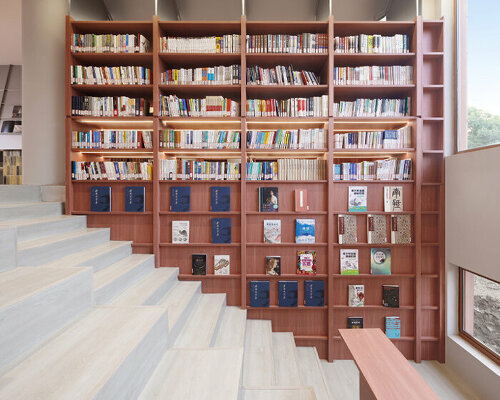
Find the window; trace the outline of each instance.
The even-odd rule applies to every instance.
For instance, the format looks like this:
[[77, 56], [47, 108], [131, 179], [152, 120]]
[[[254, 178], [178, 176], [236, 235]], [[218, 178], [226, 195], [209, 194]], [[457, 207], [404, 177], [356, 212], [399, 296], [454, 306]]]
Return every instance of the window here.
[[460, 310], [459, 327], [460, 335], [473, 344], [473, 345], [500, 364], [500, 283], [468, 271], [464, 269], [460, 269]]

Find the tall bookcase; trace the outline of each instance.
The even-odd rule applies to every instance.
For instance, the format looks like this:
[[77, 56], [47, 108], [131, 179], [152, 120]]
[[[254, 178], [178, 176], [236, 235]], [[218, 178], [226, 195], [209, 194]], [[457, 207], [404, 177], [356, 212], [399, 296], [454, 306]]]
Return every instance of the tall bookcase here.
[[[74, 21], [68, 16], [66, 46], [67, 50], [66, 87], [67, 213], [87, 215], [89, 227], [110, 227], [112, 240], [132, 240], [134, 253], [155, 253], [158, 267], [179, 267], [180, 280], [202, 280], [203, 292], [225, 292], [228, 304], [248, 308], [248, 318], [271, 319], [274, 331], [293, 331], [297, 345], [316, 346], [321, 357], [331, 360], [349, 358], [349, 354], [337, 330], [347, 326], [347, 316], [364, 316], [364, 326], [384, 328], [384, 316], [397, 315], [401, 317], [401, 338], [392, 340], [408, 359], [435, 359], [444, 361], [445, 332], [444, 305], [444, 175], [443, 20], [424, 21], [419, 17], [413, 22], [334, 22], [333, 18], [319, 22], [261, 22], [241, 20], [237, 22], [182, 22], [174, 21], [114, 22]], [[391, 214], [384, 212], [383, 187], [392, 184], [404, 187], [404, 213], [412, 216], [412, 244], [368, 245], [366, 235], [366, 214]], [[164, 181], [159, 179], [159, 160], [174, 157], [239, 160], [242, 165], [241, 181]], [[70, 160], [107, 160], [116, 157], [153, 159], [153, 179], [149, 181], [72, 181]], [[305, 158], [325, 159], [327, 166], [326, 179], [309, 181], [247, 181], [244, 168], [248, 159]], [[71, 116], [71, 96], [80, 94], [143, 96], [153, 101], [153, 115], [149, 117], [103, 118]], [[176, 94], [180, 97], [203, 97], [207, 95], [220, 95], [241, 102], [241, 118], [176, 118], [159, 116], [159, 95]], [[405, 181], [333, 181], [333, 163], [354, 160], [380, 159], [389, 156], [403, 156], [413, 160], [413, 178]], [[71, 131], [90, 128], [149, 129], [154, 130], [152, 150], [72, 150]], [[81, 65], [140, 65], [152, 68], [152, 86], [73, 86], [69, 84], [69, 66], [77, 63]], [[246, 148], [247, 129], [325, 128], [328, 133], [327, 148], [311, 150], [252, 150]], [[328, 118], [259, 118], [246, 116], [246, 98], [272, 98], [306, 97], [329, 95]], [[159, 146], [159, 132], [168, 129], [232, 129], [241, 131], [241, 148], [237, 150], [167, 150]], [[143, 33], [152, 43], [152, 52], [144, 54], [75, 54], [70, 51], [70, 38], [73, 33]], [[328, 33], [328, 52], [310, 54], [246, 53], [246, 34], [293, 34], [302, 32]], [[333, 82], [333, 66], [358, 66], [363, 65], [411, 65], [414, 69], [414, 83], [410, 85], [335, 86]], [[334, 132], [365, 130], [395, 129], [409, 125], [412, 129], [412, 148], [390, 150], [355, 150], [334, 148]], [[160, 53], [160, 36], [205, 36], [232, 33], [242, 35], [241, 54], [194, 54]], [[363, 98], [408, 97], [412, 98], [411, 117], [348, 118], [333, 117], [333, 101]], [[242, 85], [160, 85], [160, 73], [170, 68], [241, 64]], [[333, 37], [360, 34], [408, 34], [411, 39], [411, 52], [402, 54], [342, 54], [334, 52]], [[291, 64], [298, 69], [313, 70], [321, 79], [321, 86], [252, 86], [246, 84], [246, 67], [257, 65], [265, 67]], [[337, 214], [347, 214], [348, 186], [368, 185], [368, 213], [357, 214], [358, 244], [338, 245]], [[370, 275], [370, 247], [390, 247], [392, 251], [392, 276]], [[327, 294], [324, 307], [304, 307], [304, 279], [324, 280]], [[90, 213], [90, 186], [112, 186], [112, 211], [108, 213]], [[146, 213], [124, 213], [124, 186], [146, 187]], [[232, 225], [232, 244], [226, 245], [210, 243], [211, 217], [231, 217]], [[249, 284], [251, 280], [270, 280], [270, 304], [268, 308], [249, 308]], [[277, 305], [278, 280], [298, 280], [299, 304], [297, 308], [284, 308]], [[277, 186], [279, 190], [279, 212], [270, 214], [258, 212], [258, 187]], [[210, 186], [227, 186], [231, 188], [231, 212], [215, 213], [210, 211]], [[294, 244], [295, 218], [316, 219], [316, 244]], [[359, 276], [340, 275], [339, 248], [359, 248]], [[191, 186], [191, 212], [170, 212], [170, 187]], [[317, 276], [296, 275], [296, 254], [297, 250], [317, 250]], [[282, 244], [263, 243], [263, 219], [281, 219]], [[190, 244], [172, 244], [171, 222], [175, 220], [189, 220], [191, 225]], [[400, 285], [400, 309], [386, 308], [381, 305], [382, 284]], [[347, 307], [348, 284], [365, 284], [366, 304], [364, 308]], [[231, 258], [231, 275], [213, 275], [214, 254], [229, 254]], [[191, 275], [191, 255], [195, 253], [207, 253], [207, 276]], [[307, 189], [310, 209], [306, 212], [295, 212], [293, 195], [296, 188]], [[265, 275], [265, 255], [282, 257], [281, 277]]]

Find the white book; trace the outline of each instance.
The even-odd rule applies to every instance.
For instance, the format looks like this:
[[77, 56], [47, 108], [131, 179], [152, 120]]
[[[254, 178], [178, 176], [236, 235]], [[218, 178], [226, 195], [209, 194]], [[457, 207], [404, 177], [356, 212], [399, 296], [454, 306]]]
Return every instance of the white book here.
[[281, 220], [264, 220], [264, 242], [267, 243], [281, 243]]
[[189, 221], [172, 221], [172, 243], [188, 244], [189, 242]]
[[359, 266], [358, 249], [340, 249], [340, 269], [341, 275], [359, 275]]
[[403, 186], [384, 186], [384, 212], [403, 212]]
[[230, 255], [214, 255], [214, 274], [217, 275], [229, 275], [230, 273]]
[[348, 303], [349, 307], [363, 307], [364, 305], [364, 285], [349, 285], [349, 294]]

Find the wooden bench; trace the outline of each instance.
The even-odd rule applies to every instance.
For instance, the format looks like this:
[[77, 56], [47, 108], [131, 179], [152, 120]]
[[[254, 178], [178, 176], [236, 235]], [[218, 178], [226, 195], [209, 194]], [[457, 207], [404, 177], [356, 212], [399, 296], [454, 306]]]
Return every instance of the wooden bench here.
[[360, 400], [437, 400], [440, 399], [408, 361], [380, 329], [339, 329], [340, 334], [347, 346], [359, 370]]

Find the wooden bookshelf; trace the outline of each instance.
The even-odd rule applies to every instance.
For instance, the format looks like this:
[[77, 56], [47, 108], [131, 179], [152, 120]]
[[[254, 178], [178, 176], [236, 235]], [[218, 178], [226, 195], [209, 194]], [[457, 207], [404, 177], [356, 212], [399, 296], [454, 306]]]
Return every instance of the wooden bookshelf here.
[[[350, 354], [337, 330], [347, 328], [347, 316], [363, 316], [365, 327], [384, 329], [384, 316], [401, 316], [401, 338], [392, 340], [406, 358], [418, 361], [427, 359], [444, 361], [445, 338], [444, 235], [444, 127], [443, 21], [424, 21], [419, 17], [413, 22], [336, 22], [332, 19], [316, 22], [247, 22], [245, 18], [234, 22], [203, 22], [165, 21], [119, 22], [75, 21], [68, 17], [66, 44], [66, 114], [67, 214], [87, 215], [89, 227], [111, 227], [111, 239], [133, 241], [133, 252], [155, 254], [157, 267], [178, 267], [180, 280], [201, 280], [203, 292], [222, 292], [227, 294], [227, 303], [247, 309], [249, 319], [271, 319], [274, 331], [293, 331], [297, 345], [316, 346], [321, 357], [331, 360], [349, 358]], [[412, 220], [412, 243], [375, 245], [366, 243], [366, 214], [391, 215], [384, 212], [383, 191], [386, 185], [403, 186], [404, 211]], [[159, 164], [162, 159], [172, 158], [237, 159], [242, 163], [241, 181], [159, 180]], [[149, 181], [71, 181], [70, 161], [108, 160], [114, 157], [149, 159], [153, 161], [153, 179]], [[308, 158], [325, 160], [327, 167], [326, 180], [247, 181], [244, 165], [251, 158], [257, 160], [284, 158]], [[176, 94], [181, 97], [225, 96], [241, 103], [241, 116], [228, 118], [212, 117], [187, 118], [159, 116], [159, 94]], [[153, 103], [153, 115], [138, 117], [89, 117], [71, 116], [71, 95], [143, 96]], [[333, 181], [333, 163], [354, 160], [376, 160], [389, 157], [411, 158], [414, 176], [404, 181]], [[329, 95], [328, 118], [246, 117], [246, 100], [252, 98], [271, 98], [305, 97]], [[128, 150], [72, 149], [71, 131], [85, 129], [153, 129], [153, 149]], [[152, 69], [152, 85], [69, 85], [69, 65], [141, 65]], [[247, 130], [295, 129], [299, 128], [325, 128], [328, 133], [325, 148], [308, 150], [246, 149]], [[72, 33], [141, 33], [151, 41], [151, 53], [109, 54], [83, 54], [70, 52], [70, 38]], [[328, 51], [324, 53], [246, 53], [245, 34], [294, 33], [328, 33]], [[237, 130], [241, 132], [241, 148], [217, 150], [160, 148], [160, 132], [164, 129], [208, 129]], [[414, 83], [405, 85], [333, 85], [333, 66], [360, 66], [365, 65], [413, 65]], [[402, 54], [354, 54], [333, 52], [333, 37], [360, 33], [407, 34], [410, 38], [410, 52]], [[241, 64], [241, 85], [165, 85], [160, 83], [160, 74], [168, 68], [181, 68]], [[352, 131], [397, 129], [412, 126], [412, 147], [400, 149], [339, 149], [334, 147], [334, 133]], [[333, 117], [333, 102], [357, 98], [389, 98], [411, 96], [411, 115], [403, 117]], [[242, 43], [240, 53], [160, 53], [159, 44], [162, 36], [205, 36], [241, 33]], [[246, 85], [246, 66], [290, 65], [317, 73], [321, 84], [312, 86]], [[359, 244], [338, 245], [337, 214], [347, 214], [348, 186], [368, 185], [368, 212], [357, 214]], [[370, 275], [370, 247], [392, 248], [392, 276]], [[112, 186], [112, 213], [90, 213], [90, 186]], [[128, 213], [124, 211], [124, 186], [144, 186], [146, 190], [146, 213]], [[249, 284], [251, 280], [270, 280], [270, 308], [249, 307]], [[226, 217], [232, 220], [232, 243], [228, 245], [211, 244], [211, 217]], [[304, 307], [304, 283], [306, 279], [325, 281], [325, 307]], [[298, 308], [277, 307], [278, 280], [298, 280]], [[316, 219], [316, 244], [294, 244], [295, 219], [300, 217]], [[258, 187], [278, 186], [279, 190], [279, 213], [258, 212]], [[170, 212], [170, 190], [171, 186], [191, 186], [191, 212]], [[317, 250], [317, 276], [296, 275], [296, 250]], [[231, 212], [216, 212], [210, 210], [210, 186], [231, 187]], [[340, 275], [340, 248], [359, 249], [359, 276]], [[267, 244], [262, 242], [264, 219], [281, 219], [282, 244]], [[175, 220], [189, 220], [191, 225], [190, 244], [171, 244], [171, 223]], [[400, 285], [400, 309], [381, 307], [382, 284]], [[366, 307], [347, 307], [348, 284], [365, 284]], [[217, 254], [230, 254], [232, 272], [227, 276], [213, 275], [213, 257]], [[295, 212], [292, 194], [296, 188], [308, 189], [310, 211]], [[207, 253], [207, 276], [191, 275], [192, 253]], [[281, 256], [282, 276], [265, 276], [264, 261], [266, 255]]]

